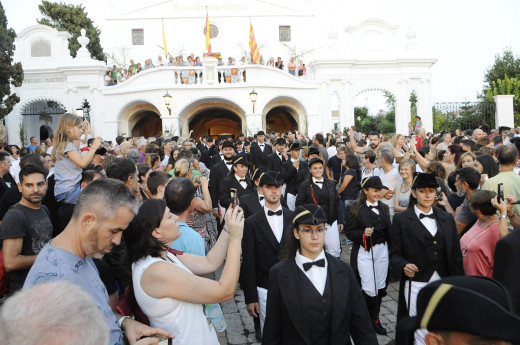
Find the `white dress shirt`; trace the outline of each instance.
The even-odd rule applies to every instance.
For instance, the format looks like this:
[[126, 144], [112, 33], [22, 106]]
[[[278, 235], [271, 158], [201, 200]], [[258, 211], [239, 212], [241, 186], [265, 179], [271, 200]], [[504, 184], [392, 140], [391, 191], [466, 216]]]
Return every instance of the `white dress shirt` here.
[[[245, 181], [245, 177], [242, 178], [235, 174], [234, 175], [235, 177], [242, 187], [245, 189], [247, 188], [247, 183]], [[242, 180], [244, 181], [239, 181]]]
[[[312, 181], [321, 189], [323, 188], [324, 178], [323, 180], [323, 176], [321, 180], [318, 180], [313, 177], [312, 176]], [[315, 183], [317, 182], [323, 182], [323, 183]]]
[[[378, 206], [378, 202], [377, 201], [373, 204], [369, 203], [371, 202], [366, 201], [366, 205], [369, 207], [372, 206], [376, 206], [376, 207]], [[379, 215], [379, 210], [376, 208], [372, 208], [371, 211], [372, 211]]]
[[265, 143], [263, 144], [258, 143], [258, 145], [260, 148], [263, 153], [265, 147]]
[[262, 207], [266, 206], [265, 205], [265, 199], [264, 195], [261, 194], [257, 192], [258, 194], [258, 199]]
[[[283, 232], [283, 212], [281, 216], [274, 216], [276, 215], [269, 216], [268, 213], [269, 209], [268, 208], [264, 206], [264, 211], [269, 224], [271, 229], [273, 232], [278, 242], [280, 243], [282, 238]], [[282, 210], [282, 206], [280, 204], [279, 206], [274, 212], [279, 211], [277, 210]]]
[[435, 236], [437, 232], [437, 227], [436, 220], [432, 218], [426, 217], [425, 217], [421, 219], [420, 216], [421, 213], [426, 214], [428, 215], [433, 214], [433, 208], [430, 208], [430, 211], [426, 213], [418, 209], [417, 206], [414, 206], [414, 210], [416, 215], [424, 226], [430, 232], [432, 236]]
[[[319, 293], [323, 295], [325, 287], [327, 276], [327, 269], [328, 263], [323, 249], [314, 261], [306, 257], [302, 256], [298, 250], [295, 257], [295, 261], [297, 266], [298, 266], [311, 282]], [[325, 267], [320, 267], [313, 265], [307, 272], [303, 267], [303, 263], [311, 262], [316, 261], [324, 258], [325, 262]]]

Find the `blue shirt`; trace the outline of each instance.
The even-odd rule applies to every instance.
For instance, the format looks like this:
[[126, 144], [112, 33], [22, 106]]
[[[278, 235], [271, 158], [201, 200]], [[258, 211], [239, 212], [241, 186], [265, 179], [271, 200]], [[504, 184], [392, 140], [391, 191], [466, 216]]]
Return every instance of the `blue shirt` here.
[[29, 152], [32, 153], [34, 152], [36, 148], [35, 146], [31, 144], [31, 146], [30, 144], [27, 148], [31, 151]]
[[171, 248], [180, 251], [201, 256], [205, 256], [205, 244], [203, 239], [200, 234], [191, 228], [185, 223], [182, 222], [178, 222], [179, 226], [180, 226], [181, 236], [176, 240], [172, 243]]
[[65, 250], [53, 247], [49, 242], [40, 252], [35, 261], [28, 274], [24, 284], [24, 289], [28, 288], [41, 283], [65, 280], [80, 287], [92, 298], [92, 302], [100, 309], [105, 318], [110, 331], [110, 345], [124, 345], [122, 331], [118, 326], [116, 317], [109, 305], [109, 298], [105, 286], [101, 280], [95, 264], [91, 258], [81, 258]]

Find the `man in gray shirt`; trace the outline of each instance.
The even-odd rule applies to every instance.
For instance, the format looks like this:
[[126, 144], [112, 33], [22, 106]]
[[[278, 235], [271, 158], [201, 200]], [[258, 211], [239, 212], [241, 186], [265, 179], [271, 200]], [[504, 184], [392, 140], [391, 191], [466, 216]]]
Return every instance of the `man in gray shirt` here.
[[100, 278], [92, 257], [100, 257], [110, 252], [113, 246], [119, 245], [123, 231], [128, 225], [137, 211], [137, 200], [129, 188], [125, 186], [123, 182], [108, 178], [93, 181], [83, 189], [79, 197], [71, 219], [64, 231], [45, 246], [39, 254], [26, 279], [24, 289], [41, 283], [62, 280], [66, 280], [79, 286], [89, 294], [93, 302], [102, 311], [110, 331], [110, 345], [124, 345], [122, 329], [131, 344], [153, 344], [153, 338], [137, 341], [140, 337], [156, 335], [167, 337], [171, 336], [166, 332], [156, 328], [151, 328], [129, 318], [114, 314], [108, 303], [108, 295], [105, 287]]

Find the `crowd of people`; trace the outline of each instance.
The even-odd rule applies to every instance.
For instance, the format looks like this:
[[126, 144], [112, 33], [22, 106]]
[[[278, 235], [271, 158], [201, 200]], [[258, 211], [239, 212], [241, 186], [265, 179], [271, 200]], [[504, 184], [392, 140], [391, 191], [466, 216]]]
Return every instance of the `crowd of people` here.
[[[238, 282], [244, 293], [246, 309], [253, 319], [258, 340], [265, 344], [346, 344], [352, 338], [355, 344], [377, 344], [376, 334], [387, 334], [378, 316], [390, 280], [400, 280], [396, 344], [470, 344], [473, 338], [483, 344], [519, 342], [520, 310], [520, 168], [520, 129], [503, 129], [428, 133], [419, 125], [412, 135], [396, 134], [390, 138], [378, 132], [359, 133], [354, 126], [343, 132], [309, 135], [294, 130], [281, 133], [258, 131], [254, 136], [188, 137], [116, 137], [114, 142], [91, 136], [89, 124], [76, 115], [62, 114], [53, 138], [40, 143], [33, 137], [28, 148], [5, 144], [0, 151], [0, 292], [6, 301], [0, 312], [0, 344], [41, 343], [94, 344], [154, 344], [169, 337], [174, 344], [218, 344], [217, 332], [227, 328], [219, 303], [233, 298]], [[342, 244], [353, 246], [349, 264], [341, 258]], [[223, 266], [223, 272], [216, 281], [206, 276]], [[215, 218], [217, 227], [207, 225]]]
[[[135, 63], [134, 59], [130, 59], [128, 67], [120, 67], [113, 65], [111, 69], [107, 70], [105, 77], [105, 86], [112, 86], [125, 81], [143, 71], [159, 67], [169, 66], [176, 67], [198, 67], [203, 65], [200, 56], [196, 56], [192, 53], [186, 57], [186, 61], [182, 55], [174, 57], [169, 53], [167, 59], [163, 59], [163, 55], [159, 55], [154, 63], [151, 58], [146, 59], [144, 63]], [[307, 71], [306, 66], [303, 60], [299, 60], [299, 64], [296, 64], [294, 56], [290, 58], [289, 62], [286, 67], [281, 57], [276, 60], [272, 57], [266, 61], [261, 54], [259, 64], [275, 68], [286, 71], [291, 75], [301, 77], [306, 76]], [[218, 57], [218, 66], [240, 66], [252, 64], [251, 58], [243, 56], [237, 63], [234, 57], [229, 57], [225, 63], [222, 58]]]

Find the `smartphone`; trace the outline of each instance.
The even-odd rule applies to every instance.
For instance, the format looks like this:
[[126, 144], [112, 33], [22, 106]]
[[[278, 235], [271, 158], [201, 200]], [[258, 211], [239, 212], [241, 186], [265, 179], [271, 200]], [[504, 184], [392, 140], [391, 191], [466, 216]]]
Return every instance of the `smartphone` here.
[[239, 205], [239, 201], [238, 196], [237, 189], [233, 188], [230, 188], [230, 196], [232, 200], [232, 202], [234, 206], [238, 206]]
[[437, 187], [436, 192], [437, 190], [436, 196], [437, 200], [442, 200], [443, 196], [442, 195], [442, 191], [441, 187]]
[[98, 149], [97, 149], [95, 153], [100, 155], [102, 156], [106, 154], [107, 152], [106, 148], [102, 147]]
[[498, 195], [498, 200], [500, 200], [504, 201], [504, 194], [503, 187], [503, 183], [499, 183], [498, 186], [497, 197]]
[[173, 339], [171, 338], [167, 338], [169, 339], [166, 339], [159, 341], [159, 345], [172, 345], [173, 343]]

